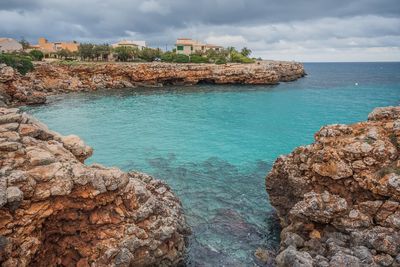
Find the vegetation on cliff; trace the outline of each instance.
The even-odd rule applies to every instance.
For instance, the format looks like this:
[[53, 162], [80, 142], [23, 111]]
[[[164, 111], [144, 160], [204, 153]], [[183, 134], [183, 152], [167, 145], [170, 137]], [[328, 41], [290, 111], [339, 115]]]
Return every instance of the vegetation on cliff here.
[[4, 64], [18, 70], [18, 72], [24, 75], [28, 72], [33, 70], [34, 68], [33, 64], [32, 63], [32, 58], [28, 57], [28, 56], [16, 54], [0, 53], [0, 64]]
[[214, 63], [218, 64], [233, 63], [253, 63], [256, 61], [250, 58], [251, 50], [245, 47], [239, 52], [234, 47], [230, 47], [217, 51], [211, 49], [204, 53], [197, 52], [189, 56], [182, 54], [177, 54], [175, 50], [164, 52], [160, 49], [146, 48], [140, 49], [128, 46], [124, 46], [113, 48], [106, 44], [98, 45], [88, 43], [80, 44], [78, 52], [74, 54], [60, 51], [58, 55], [62, 58], [75, 58], [78, 56], [85, 61], [103, 61], [108, 59], [109, 55], [112, 54], [115, 60], [124, 62], [133, 61], [151, 62], [156, 60], [160, 60], [164, 62], [185, 63]]

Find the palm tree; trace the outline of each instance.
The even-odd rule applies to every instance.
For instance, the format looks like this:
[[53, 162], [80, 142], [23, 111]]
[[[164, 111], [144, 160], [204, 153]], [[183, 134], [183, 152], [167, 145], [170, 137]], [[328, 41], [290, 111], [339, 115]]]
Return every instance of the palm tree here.
[[251, 56], [249, 55], [253, 52], [251, 50], [246, 47], [243, 47], [241, 51], [241, 54], [246, 57]]

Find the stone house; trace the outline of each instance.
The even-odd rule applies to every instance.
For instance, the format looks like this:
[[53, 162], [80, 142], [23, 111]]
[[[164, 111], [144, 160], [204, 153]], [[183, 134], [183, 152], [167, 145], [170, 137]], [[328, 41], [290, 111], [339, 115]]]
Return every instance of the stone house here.
[[55, 53], [63, 49], [67, 50], [71, 52], [75, 52], [78, 51], [79, 45], [80, 44], [74, 41], [72, 42], [50, 42], [46, 39], [42, 37], [38, 39], [38, 44], [36, 45], [31, 45], [30, 48], [33, 49], [41, 50], [42, 52], [46, 54], [50, 54]]
[[6, 53], [22, 51], [23, 49], [22, 45], [17, 41], [15, 39], [9, 38], [0, 38], [0, 53]]
[[121, 41], [120, 41], [111, 45], [114, 48], [121, 47], [126, 46], [124, 47], [128, 47], [139, 48], [137, 49], [141, 50], [146, 47], [146, 42], [144, 41], [126, 40], [123, 40]]
[[221, 46], [215, 45], [202, 43], [196, 40], [195, 40], [188, 38], [178, 38], [176, 42], [176, 53], [179, 54], [190, 55], [193, 53], [197, 52], [201, 52], [203, 53], [211, 49], [215, 50], [216, 51], [222, 50], [224, 48]]

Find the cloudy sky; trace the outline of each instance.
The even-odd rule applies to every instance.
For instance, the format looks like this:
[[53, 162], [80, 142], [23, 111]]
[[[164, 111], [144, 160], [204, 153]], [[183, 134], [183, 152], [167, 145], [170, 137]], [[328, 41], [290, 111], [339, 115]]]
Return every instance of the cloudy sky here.
[[44, 36], [51, 40], [76, 40], [82, 42], [110, 43], [122, 39], [146, 40], [149, 45], [154, 47], [171, 48], [177, 37], [190, 37], [211, 43], [240, 48], [246, 46], [252, 50], [254, 56], [272, 59], [310, 61], [400, 61], [400, 0], [181, 0], [0, 0], [0, 37], [24, 38], [35, 44], [38, 36]]

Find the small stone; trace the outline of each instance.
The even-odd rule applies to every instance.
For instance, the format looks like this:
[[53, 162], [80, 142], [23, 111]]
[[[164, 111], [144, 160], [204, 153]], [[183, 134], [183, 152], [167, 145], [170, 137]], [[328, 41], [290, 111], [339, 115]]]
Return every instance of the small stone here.
[[276, 258], [276, 260], [277, 266], [298, 267], [312, 267], [313, 265], [313, 260], [309, 253], [297, 251], [294, 247], [290, 246], [289, 247], [281, 252]]
[[14, 202], [18, 202], [22, 201], [23, 197], [23, 193], [18, 187], [12, 186], [7, 188], [7, 202], [9, 203]]
[[254, 255], [257, 259], [263, 263], [267, 263], [270, 259], [270, 253], [269, 251], [262, 248], [257, 248], [257, 249], [254, 254]]
[[115, 265], [118, 267], [127, 267], [131, 266], [131, 262], [134, 256], [131, 253], [127, 248], [122, 248], [115, 258]]
[[286, 232], [286, 237], [283, 243], [286, 247], [291, 246], [298, 248], [302, 247], [304, 243], [304, 239], [302, 237], [295, 233], [288, 232], [287, 234]]
[[23, 146], [20, 143], [16, 142], [0, 142], [0, 151], [7, 151], [9, 152], [18, 150]]
[[329, 177], [335, 180], [341, 179], [349, 177], [353, 175], [353, 171], [348, 164], [340, 160], [331, 160], [331, 161], [324, 163], [317, 163], [312, 166], [313, 170], [320, 175], [323, 176]]
[[320, 239], [321, 239], [321, 234], [318, 230], [314, 230], [310, 232], [309, 237], [309, 238], [313, 239], [311, 238]]
[[391, 266], [393, 264], [394, 260], [390, 255], [386, 254], [379, 254], [374, 256], [374, 261], [377, 263], [381, 266]]
[[31, 149], [31, 150], [27, 152], [27, 154], [30, 159], [30, 161], [31, 165], [36, 166], [43, 165], [47, 165], [51, 163], [55, 162], [55, 157], [49, 152], [42, 149], [34, 148], [36, 149]]
[[368, 248], [364, 246], [357, 246], [352, 249], [355, 257], [356, 256], [360, 260], [362, 264], [369, 264], [373, 262], [373, 258], [372, 254]]
[[331, 258], [330, 262], [330, 266], [346, 266], [357, 267], [361, 266], [360, 261], [358, 258], [347, 254], [341, 253], [343, 252], [338, 252]]

